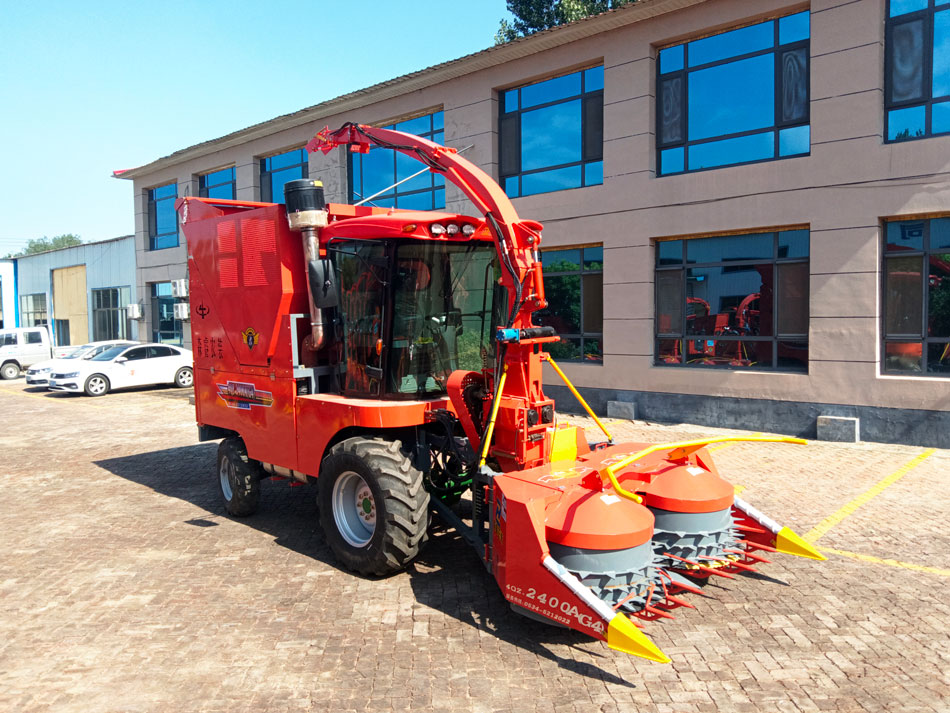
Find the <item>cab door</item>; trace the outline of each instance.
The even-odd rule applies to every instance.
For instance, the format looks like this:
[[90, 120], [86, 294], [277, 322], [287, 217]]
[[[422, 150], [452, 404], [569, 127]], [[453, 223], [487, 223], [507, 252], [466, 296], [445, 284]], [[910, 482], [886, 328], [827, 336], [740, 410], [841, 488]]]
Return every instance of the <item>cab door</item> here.
[[151, 383], [149, 373], [148, 347], [143, 346], [130, 349], [125, 352], [113, 362], [110, 377], [111, 384], [115, 388]]

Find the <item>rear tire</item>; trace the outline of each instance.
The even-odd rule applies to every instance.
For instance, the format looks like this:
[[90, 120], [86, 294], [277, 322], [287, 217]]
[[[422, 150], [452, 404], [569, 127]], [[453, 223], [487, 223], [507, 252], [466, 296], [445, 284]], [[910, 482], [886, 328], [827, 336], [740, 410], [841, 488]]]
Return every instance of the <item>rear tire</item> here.
[[193, 370], [188, 367], [183, 367], [177, 371], [174, 381], [175, 386], [181, 388], [185, 388], [193, 386]]
[[17, 378], [20, 373], [20, 368], [18, 364], [14, 362], [6, 362], [0, 368], [0, 377], [5, 380], [11, 380]]
[[108, 378], [101, 374], [94, 374], [87, 378], [84, 386], [84, 390], [87, 395], [93, 397], [103, 396], [109, 392], [111, 386]]
[[260, 483], [263, 473], [259, 463], [249, 458], [243, 441], [237, 437], [230, 437], [222, 441], [219, 445], [217, 457], [217, 479], [227, 513], [237, 517], [243, 517], [251, 515], [257, 510], [260, 497]]
[[348, 439], [336, 445], [323, 462], [318, 480], [318, 500], [321, 526], [331, 549], [345, 567], [365, 575], [387, 575], [403, 569], [416, 557], [425, 541], [428, 524], [429, 493], [424, 489], [422, 474], [402, 451], [401, 442], [358, 437]]

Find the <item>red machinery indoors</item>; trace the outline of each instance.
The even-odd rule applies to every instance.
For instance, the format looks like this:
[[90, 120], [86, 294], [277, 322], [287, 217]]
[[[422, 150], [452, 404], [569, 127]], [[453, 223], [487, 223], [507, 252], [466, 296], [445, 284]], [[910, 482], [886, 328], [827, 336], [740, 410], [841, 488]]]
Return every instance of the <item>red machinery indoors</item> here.
[[197, 421], [201, 440], [220, 439], [217, 474], [226, 507], [234, 515], [250, 515], [257, 507], [261, 481], [267, 477], [317, 480], [320, 521], [329, 545], [344, 565], [360, 573], [383, 575], [407, 566], [424, 542], [431, 509], [456, 527], [474, 548], [515, 610], [582, 631], [617, 649], [658, 661], [669, 661], [626, 616], [655, 620], [688, 603], [679, 597], [708, 576], [730, 576], [765, 561], [761, 552], [780, 551], [823, 560], [813, 547], [733, 495], [733, 487], [719, 476], [703, 441], [658, 445], [589, 443], [580, 429], [557, 423], [553, 401], [543, 394], [542, 365], [546, 360], [563, 377], [543, 348], [558, 339], [552, 328], [534, 326], [532, 314], [546, 306], [539, 256], [541, 224], [520, 219], [506, 195], [489, 176], [453, 150], [401, 132], [351, 124], [318, 134], [307, 149], [329, 151], [342, 144], [364, 153], [373, 145], [409, 154], [456, 185], [473, 202], [481, 217], [323, 203], [322, 183], [305, 178], [285, 187], [285, 205], [195, 198], [180, 198], [177, 207], [188, 242]]

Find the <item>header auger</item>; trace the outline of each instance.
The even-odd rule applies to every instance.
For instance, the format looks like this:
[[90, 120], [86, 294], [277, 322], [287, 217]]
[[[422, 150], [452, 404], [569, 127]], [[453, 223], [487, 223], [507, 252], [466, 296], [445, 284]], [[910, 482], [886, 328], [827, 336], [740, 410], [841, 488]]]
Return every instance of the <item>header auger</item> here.
[[734, 487], [719, 476], [706, 446], [717, 439], [658, 445], [614, 443], [603, 423], [607, 441], [589, 444], [582, 430], [557, 422], [553, 400], [543, 395], [542, 366], [546, 360], [573, 387], [543, 348], [559, 339], [551, 328], [535, 326], [531, 315], [546, 306], [539, 254], [542, 225], [520, 218], [504, 192], [487, 174], [452, 149], [397, 131], [348, 124], [336, 131], [322, 130], [306, 148], [328, 152], [343, 144], [363, 153], [375, 146], [411, 155], [458, 187], [472, 202], [481, 217], [325, 203], [320, 181], [305, 178], [285, 186], [286, 205], [182, 197], [177, 204], [189, 249], [197, 421], [201, 440], [220, 439], [217, 476], [228, 512], [244, 516], [256, 509], [260, 481], [268, 477], [316, 480], [321, 524], [330, 548], [345, 566], [363, 574], [386, 575], [409, 565], [425, 541], [431, 510], [458, 530], [492, 574], [515, 611], [587, 633], [615, 649], [660, 662], [669, 661], [628, 618], [670, 618], [703, 579], [751, 570], [776, 551], [823, 559], [813, 547], [733, 495]]

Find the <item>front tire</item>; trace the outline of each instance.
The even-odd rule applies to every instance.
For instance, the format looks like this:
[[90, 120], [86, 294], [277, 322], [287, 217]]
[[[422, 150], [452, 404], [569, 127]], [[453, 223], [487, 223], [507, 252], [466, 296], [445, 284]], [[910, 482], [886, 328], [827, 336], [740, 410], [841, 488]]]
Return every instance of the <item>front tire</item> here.
[[318, 500], [321, 526], [331, 549], [345, 567], [365, 575], [387, 575], [405, 568], [417, 555], [425, 541], [428, 524], [429, 493], [424, 489], [422, 474], [402, 451], [401, 442], [358, 437], [348, 439], [336, 445], [323, 462], [318, 480]]
[[185, 388], [193, 386], [193, 370], [188, 367], [184, 367], [179, 369], [175, 376], [174, 381], [175, 386], [181, 388]]
[[222, 441], [219, 445], [217, 457], [217, 478], [227, 513], [237, 517], [243, 517], [251, 515], [257, 510], [260, 496], [260, 481], [263, 474], [258, 462], [248, 458], [244, 442], [238, 437], [230, 437]]
[[96, 397], [104, 395], [108, 393], [111, 387], [108, 377], [101, 374], [94, 374], [87, 378], [84, 387], [85, 393], [89, 396]]
[[0, 377], [5, 380], [12, 380], [18, 377], [20, 373], [20, 366], [14, 362], [9, 362], [4, 364], [0, 368]]

